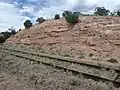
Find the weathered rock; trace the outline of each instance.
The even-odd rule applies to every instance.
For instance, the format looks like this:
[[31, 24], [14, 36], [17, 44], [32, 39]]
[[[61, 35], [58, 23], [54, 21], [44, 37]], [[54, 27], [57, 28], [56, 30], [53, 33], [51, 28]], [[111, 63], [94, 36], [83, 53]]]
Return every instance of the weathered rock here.
[[[19, 32], [13, 37], [9, 38], [6, 42], [8, 44], [12, 44], [12, 45], [16, 44], [21, 45], [25, 44], [25, 46], [34, 47], [39, 47], [45, 51], [46, 52], [58, 53], [58, 52], [63, 54], [64, 53], [69, 53], [73, 55], [78, 57], [81, 56], [81, 52], [79, 51], [85, 52], [83, 53], [85, 58], [86, 58], [88, 54], [88, 57], [90, 52], [95, 52], [97, 57], [96, 58], [100, 57], [102, 58], [106, 58], [111, 56], [112, 55], [117, 56], [115, 57], [119, 56], [118, 52], [120, 52], [120, 30], [119, 32], [120, 24], [120, 18], [118, 17], [111, 17], [87, 16], [83, 17], [79, 17], [79, 21], [77, 24], [73, 25], [69, 25], [65, 20], [66, 19], [53, 20], [49, 20], [43, 23], [34, 25], [29, 29], [25, 29]], [[117, 53], [113, 51], [117, 50], [118, 49]]]

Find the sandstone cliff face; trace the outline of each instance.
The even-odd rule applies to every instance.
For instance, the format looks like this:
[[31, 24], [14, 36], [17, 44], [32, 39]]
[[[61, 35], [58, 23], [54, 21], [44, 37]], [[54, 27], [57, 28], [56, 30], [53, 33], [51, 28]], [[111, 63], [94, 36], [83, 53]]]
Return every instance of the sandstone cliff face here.
[[105, 60], [112, 57], [117, 59], [120, 58], [120, 53], [119, 55], [120, 49], [120, 18], [118, 17], [101, 17], [89, 16], [85, 16], [83, 17], [79, 17], [79, 23], [78, 23], [75, 25], [69, 25], [64, 19], [56, 20], [50, 20], [45, 22], [41, 24], [37, 24], [32, 27], [29, 29], [24, 29], [14, 36], [13, 36], [6, 41], [6, 44], [19, 45], [17, 46], [23, 45], [27, 47], [38, 49], [42, 50], [47, 53], [52, 53], [62, 55], [67, 54], [77, 58], [83, 58], [90, 59], [89, 56], [90, 52], [91, 53], [100, 60]]

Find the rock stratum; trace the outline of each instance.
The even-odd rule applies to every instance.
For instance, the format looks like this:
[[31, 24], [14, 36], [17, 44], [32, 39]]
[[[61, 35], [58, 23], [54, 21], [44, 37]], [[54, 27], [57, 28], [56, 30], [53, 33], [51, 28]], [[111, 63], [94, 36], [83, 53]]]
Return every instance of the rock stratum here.
[[107, 60], [111, 58], [116, 58], [118, 61], [120, 57], [119, 51], [120, 53], [120, 17], [114, 17], [108, 16], [104, 17], [96, 16], [80, 16], [79, 19], [79, 23], [75, 24], [76, 25], [71, 25], [66, 22], [65, 19], [53, 20], [46, 21], [41, 24], [37, 24], [33, 25], [30, 29], [25, 29], [19, 32], [15, 35], [10, 37], [5, 43], [5, 44], [21, 46], [37, 49], [35, 50], [41, 50], [45, 52], [45, 53], [49, 53], [61, 55], [71, 56], [77, 58], [84, 58], [88, 60], [91, 59], [90, 56], [90, 55], [94, 56], [94, 59], [99, 60]]

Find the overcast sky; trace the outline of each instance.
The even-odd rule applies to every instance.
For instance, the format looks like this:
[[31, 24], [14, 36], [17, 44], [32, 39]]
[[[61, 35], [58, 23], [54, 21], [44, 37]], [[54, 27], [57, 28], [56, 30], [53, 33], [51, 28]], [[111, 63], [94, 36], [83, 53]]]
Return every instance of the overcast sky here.
[[63, 11], [68, 10], [84, 12], [90, 12], [97, 6], [105, 6], [106, 8], [111, 10], [118, 9], [120, 5], [120, 0], [0, 0], [0, 32], [5, 31], [11, 26], [14, 26], [16, 29], [23, 28], [23, 22], [28, 19], [32, 20], [33, 24], [38, 16], [39, 17], [43, 16], [45, 18], [53, 18], [56, 13], [61, 14]]

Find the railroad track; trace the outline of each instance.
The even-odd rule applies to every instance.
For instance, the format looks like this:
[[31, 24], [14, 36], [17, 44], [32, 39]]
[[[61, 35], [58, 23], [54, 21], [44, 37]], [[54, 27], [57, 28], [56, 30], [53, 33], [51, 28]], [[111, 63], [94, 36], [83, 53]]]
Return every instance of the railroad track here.
[[25, 51], [15, 49], [11, 49], [7, 47], [1, 47], [2, 52], [12, 55], [17, 57], [22, 58], [29, 60], [33, 62], [37, 62], [38, 64], [41, 63], [45, 65], [48, 65], [55, 68], [59, 69], [63, 69], [63, 70], [72, 72], [74, 74], [82, 74], [85, 78], [89, 78], [100, 81], [107, 82], [111, 82], [117, 87], [119, 87], [120, 85], [120, 74], [119, 76], [120, 70], [120, 66], [116, 67], [110, 66], [112, 67], [106, 66], [101, 64], [89, 63], [82, 61], [75, 61], [69, 58], [62, 57], [62, 58], [59, 56], [52, 55], [40, 53]]

